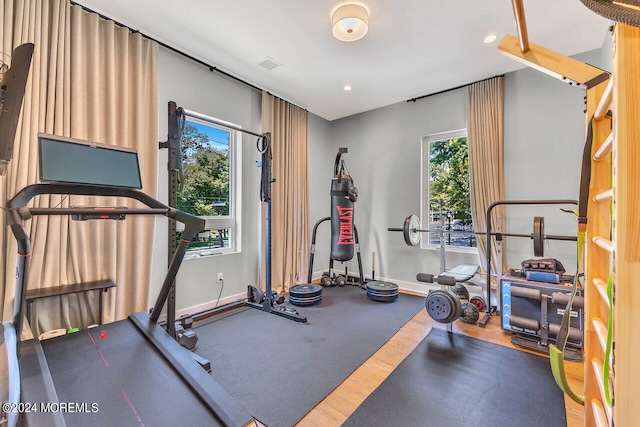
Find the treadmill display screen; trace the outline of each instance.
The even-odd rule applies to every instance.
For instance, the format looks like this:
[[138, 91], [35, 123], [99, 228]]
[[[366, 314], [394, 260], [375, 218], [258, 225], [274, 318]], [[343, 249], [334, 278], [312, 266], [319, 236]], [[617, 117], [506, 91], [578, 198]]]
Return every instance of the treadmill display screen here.
[[141, 189], [142, 185], [137, 153], [133, 150], [125, 148], [45, 134], [38, 134], [39, 148], [39, 163], [40, 181], [49, 182], [97, 185]]

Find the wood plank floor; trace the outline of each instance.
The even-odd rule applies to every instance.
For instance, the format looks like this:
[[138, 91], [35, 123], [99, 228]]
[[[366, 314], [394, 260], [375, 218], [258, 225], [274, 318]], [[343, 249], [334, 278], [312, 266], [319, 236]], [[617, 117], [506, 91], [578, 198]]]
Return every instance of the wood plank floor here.
[[[317, 426], [329, 427], [341, 425], [357, 408], [418, 345], [426, 336], [432, 327], [441, 328], [446, 326], [433, 321], [424, 310], [421, 310], [382, 347], [346, 379], [330, 394], [306, 415], [296, 426], [302, 427]], [[511, 344], [510, 335], [500, 328], [499, 315], [490, 319], [485, 328], [481, 328], [477, 325], [470, 325], [457, 321], [452, 324], [454, 332], [524, 351]], [[583, 390], [583, 363], [565, 362], [565, 368], [571, 387], [575, 390]], [[583, 426], [583, 407], [564, 397], [567, 413], [567, 427]]]

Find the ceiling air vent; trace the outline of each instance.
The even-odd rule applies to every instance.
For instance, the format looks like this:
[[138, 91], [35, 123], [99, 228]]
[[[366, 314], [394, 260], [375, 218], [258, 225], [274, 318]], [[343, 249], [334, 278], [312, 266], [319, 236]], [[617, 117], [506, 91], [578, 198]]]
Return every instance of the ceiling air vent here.
[[270, 57], [266, 57], [268, 58], [258, 64], [261, 66], [270, 71], [271, 70], [277, 67], [283, 65]]

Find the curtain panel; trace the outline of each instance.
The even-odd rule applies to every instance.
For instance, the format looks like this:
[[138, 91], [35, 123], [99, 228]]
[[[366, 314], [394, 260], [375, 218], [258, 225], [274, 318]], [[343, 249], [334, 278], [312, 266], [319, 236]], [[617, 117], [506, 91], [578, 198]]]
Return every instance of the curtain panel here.
[[[272, 134], [273, 177], [275, 181], [272, 186], [272, 289], [281, 293], [300, 283], [306, 283], [307, 267], [310, 246], [309, 203], [309, 139], [308, 112], [283, 100], [263, 92], [262, 99], [262, 130]], [[263, 235], [260, 282], [264, 286], [264, 259], [265, 247]]]
[[[486, 230], [486, 209], [496, 201], [505, 199], [504, 164], [504, 77], [497, 77], [472, 84], [467, 89], [467, 124], [471, 189], [471, 202], [473, 219], [476, 230]], [[493, 210], [492, 230], [506, 232], [505, 210], [503, 205]], [[480, 261], [483, 272], [486, 272], [486, 239], [483, 234], [477, 237]], [[498, 255], [494, 237], [492, 245], [492, 261], [491, 272], [497, 272]], [[502, 265], [505, 266], [506, 242], [502, 241]]]
[[[82, 9], [66, 0], [4, 0], [1, 13], [3, 27], [0, 44], [6, 53], [24, 42], [34, 42], [35, 49], [11, 161], [6, 176], [0, 178], [0, 201], [2, 205], [25, 186], [39, 182], [38, 165], [37, 133], [42, 132], [137, 149], [144, 191], [152, 196], [156, 194], [158, 134], [158, 49], [157, 44]], [[107, 279], [113, 280], [118, 286], [107, 294], [104, 303], [104, 322], [110, 322], [147, 309], [154, 227], [154, 219], [150, 217], [129, 217], [124, 221], [73, 221], [68, 216], [38, 216], [25, 223], [32, 242], [27, 290]], [[36, 318], [32, 328], [36, 334], [55, 328], [85, 327], [97, 320], [97, 296], [88, 292], [40, 300], [34, 308]], [[0, 269], [6, 282], [0, 302], [4, 320], [12, 317], [15, 286], [16, 243], [2, 219]], [[32, 204], [39, 207], [138, 205], [127, 200], [54, 195], [37, 197]]]

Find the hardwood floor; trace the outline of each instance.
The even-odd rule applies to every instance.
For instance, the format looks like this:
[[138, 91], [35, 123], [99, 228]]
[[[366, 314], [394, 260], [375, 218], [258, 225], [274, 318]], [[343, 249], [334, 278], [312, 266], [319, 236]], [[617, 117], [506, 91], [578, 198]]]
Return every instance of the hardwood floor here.
[[[296, 426], [302, 427], [317, 426], [327, 427], [332, 426], [340, 426], [357, 408], [418, 345], [426, 336], [433, 327], [442, 328], [446, 326], [433, 321], [424, 310], [422, 310], [406, 324], [382, 347], [346, 379], [330, 394], [306, 415]], [[499, 316], [495, 316], [488, 321], [486, 328], [481, 328], [477, 325], [470, 325], [457, 321], [453, 323], [453, 331], [486, 341], [524, 351], [511, 344], [510, 335], [500, 328]], [[565, 368], [571, 387], [575, 390], [583, 390], [583, 363], [565, 362]], [[576, 427], [584, 425], [583, 416], [583, 407], [565, 397], [565, 404], [567, 412], [567, 427]]]

